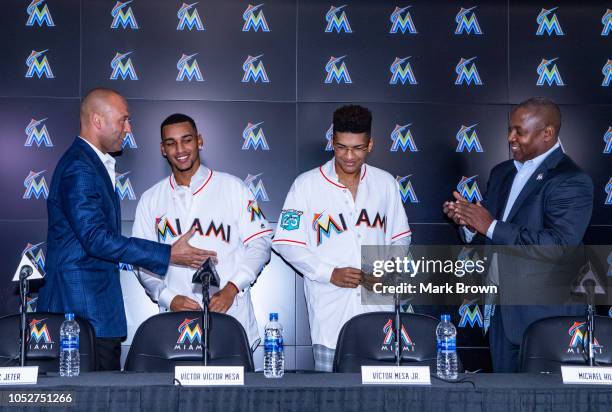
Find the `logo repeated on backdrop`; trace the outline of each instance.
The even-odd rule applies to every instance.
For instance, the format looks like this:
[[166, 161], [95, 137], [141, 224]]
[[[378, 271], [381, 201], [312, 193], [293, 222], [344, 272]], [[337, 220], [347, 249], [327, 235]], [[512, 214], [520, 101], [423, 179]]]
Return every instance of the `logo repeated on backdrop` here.
[[558, 36], [563, 36], [564, 34], [559, 21], [557, 17], [556, 13], [552, 13], [559, 8], [555, 7], [547, 10], [543, 8], [539, 14], [536, 19], [538, 27], [535, 35], [542, 36], [546, 34], [550, 36], [554, 34]]
[[263, 83], [268, 83], [270, 82], [262, 60], [260, 60], [263, 54], [254, 57], [249, 55], [243, 64], [243, 68], [244, 74], [242, 80], [243, 84], [251, 81], [256, 84], [259, 80]]
[[46, 126], [45, 122], [48, 118], [44, 118], [39, 120], [33, 119], [28, 124], [25, 129], [25, 133], [27, 137], [24, 147], [32, 147], [35, 143], [39, 148], [42, 144], [46, 147], [53, 147], [53, 144], [50, 135]]
[[130, 200], [136, 200], [136, 196], [131, 184], [130, 180], [127, 176], [130, 172], [130, 171], [123, 173], [117, 173], [115, 180], [115, 190], [121, 201], [126, 199]]
[[457, 24], [455, 31], [455, 35], [467, 34], [468, 35], [473, 34], [478, 35], [482, 35], [483, 33], [480, 27], [475, 11], [473, 11], [477, 8], [476, 6], [467, 9], [461, 8], [455, 18], [455, 21]]
[[165, 215], [160, 216], [162, 217], [156, 217], [155, 222], [156, 232], [158, 242], [165, 242], [167, 238], [177, 238], [178, 233], [169, 221]]
[[283, 230], [291, 231], [299, 229], [301, 221], [301, 216], [303, 215], [303, 211], [291, 209], [283, 209], [281, 212], [280, 225]]
[[457, 191], [466, 199], [471, 202], [474, 201], [478, 202], [482, 201], [482, 197], [476, 179], [477, 175], [469, 177], [463, 176], [460, 181], [456, 187]]
[[465, 84], [469, 86], [473, 83], [476, 85], [482, 85], [483, 83], [479, 75], [476, 65], [474, 61], [478, 57], [474, 57], [467, 59], [461, 58], [455, 69], [457, 76], [454, 85], [461, 85]]
[[45, 321], [47, 319], [37, 319], [33, 318], [29, 324], [30, 332], [28, 341], [28, 345], [30, 350], [49, 350], [53, 349], [54, 342]]
[[456, 152], [470, 152], [473, 150], [478, 153], [482, 153], [483, 149], [480, 143], [477, 132], [475, 128], [478, 124], [474, 124], [470, 126], [464, 126], [463, 124], [456, 135], [456, 139], [458, 143], [456, 148]]
[[608, 36], [612, 30], [612, 10], [608, 9], [607, 9], [603, 16], [601, 20], [603, 27], [601, 34], [603, 36]]
[[[383, 342], [381, 347], [381, 351], [387, 351], [394, 350], [395, 338], [395, 330], [392, 319], [389, 319], [385, 324], [382, 329], [384, 335]], [[407, 332], [404, 325], [402, 323], [400, 331], [402, 343], [402, 352], [407, 351], [415, 351], [415, 344], [410, 337]]]
[[179, 335], [173, 350], [188, 350], [190, 351], [203, 349], [201, 345], [203, 334], [199, 321], [200, 320], [196, 318], [192, 319], [187, 318], [177, 327]]
[[28, 252], [34, 257], [35, 262], [40, 268], [44, 269], [45, 263], [45, 256], [43, 250], [41, 246], [45, 244], [45, 242], [39, 242], [41, 243], [34, 244], [28, 243], [22, 252], [22, 255]]
[[416, 34], [418, 33], [415, 26], [413, 21], [409, 10], [412, 6], [400, 8], [396, 6], [390, 17], [391, 27], [389, 33], [394, 34], [400, 32], [403, 34], [409, 33], [410, 34]]
[[317, 239], [317, 246], [320, 246], [323, 242], [324, 238], [329, 239], [333, 233], [340, 234], [346, 230], [346, 224], [342, 215], [343, 214], [339, 214], [340, 223], [333, 219], [332, 215], [325, 215], [323, 211], [322, 213], [315, 213], [313, 217], [312, 228], [315, 231]]
[[334, 82], [338, 83], [342, 83], [351, 84], [352, 82], [348, 69], [344, 61], [345, 56], [337, 57], [331, 56], [325, 67], [325, 70], [327, 74], [324, 83], [326, 84], [330, 84]]
[[177, 13], [178, 21], [177, 30], [182, 31], [186, 29], [190, 31], [193, 30], [204, 31], [205, 29], [197, 9], [195, 6], [199, 3], [197, 2], [189, 4], [183, 3]]
[[483, 318], [482, 313], [476, 299], [471, 301], [466, 301], [459, 307], [458, 312], [461, 317], [458, 327], [465, 328], [468, 324], [472, 329], [476, 325], [481, 328], [483, 327]]
[[398, 84], [398, 82], [405, 84], [407, 80], [409, 84], [414, 85], [418, 84], [411, 67], [409, 60], [411, 56], [403, 58], [396, 57], [394, 61], [390, 67], [390, 71], [392, 74], [389, 83], [393, 85]]
[[543, 86], [545, 82], [549, 86], [563, 86], [565, 85], [563, 81], [557, 65], [552, 63], [559, 59], [556, 57], [550, 60], [543, 58], [541, 62], [538, 66], [536, 71], [539, 76], [536, 85], [539, 86]]
[[26, 296], [26, 312], [29, 313], [33, 313], [37, 311], [37, 306], [38, 296], [34, 297]]
[[401, 199], [404, 204], [408, 201], [411, 203], [419, 203], [418, 197], [415, 192], [410, 178], [412, 174], [405, 176], [397, 176], [396, 181], [398, 182]]
[[261, 122], [253, 124], [248, 122], [242, 134], [242, 137], [244, 141], [242, 148], [242, 150], [247, 150], [251, 149], [256, 150], [260, 148], [265, 151], [270, 150], [265, 136], [263, 128], [261, 125], [265, 122]]
[[55, 26], [54, 22], [47, 4], [46, 5], [45, 0], [32, 0], [28, 6], [26, 10], [28, 17], [26, 25], [31, 27], [37, 25], [41, 27], [45, 25], [49, 27]]
[[262, 8], [264, 4], [254, 5], [249, 4], [243, 15], [244, 24], [242, 30], [243, 32], [252, 31], [256, 32], [261, 29], [262, 32], [269, 32], [270, 30], [267, 22]]
[[[568, 330], [568, 334], [571, 336], [570, 341], [568, 345], [567, 353], [579, 354], [583, 354], [585, 350], [586, 341], [588, 333], [585, 327], [585, 322], [574, 322]], [[599, 344], [598, 340], [594, 336], [594, 347], [593, 349], [595, 353], [600, 354], [602, 353], [603, 346]]]
[[603, 153], [606, 154], [612, 154], [612, 126], [609, 126], [603, 137], [604, 144], [604, 148]]
[[120, 27], [124, 29], [128, 28], [135, 30], [139, 29], [138, 22], [137, 24], [136, 18], [130, 5], [134, 0], [130, 0], [122, 3], [118, 1], [115, 5], [111, 11], [111, 15], [113, 18], [111, 25], [111, 29], [117, 29]]
[[415, 143], [413, 136], [411, 132], [410, 127], [412, 123], [409, 123], [404, 125], [396, 125], [390, 136], [392, 143], [390, 150], [392, 152], [396, 152], [400, 150], [405, 153], [407, 149], [411, 152], [418, 152], [418, 149]]
[[258, 205], [256, 201], [252, 200], [249, 200], [247, 206], [247, 212], [250, 213], [250, 221], [252, 222], [256, 220], [261, 220], [266, 218], [261, 209]]
[[176, 80], [177, 81], [184, 81], [186, 78], [189, 82], [194, 79], [199, 82], [204, 81], [200, 68], [196, 59], [194, 57], [199, 53], [194, 53], [196, 54], [188, 55], [182, 54], [182, 56], [177, 63], [178, 74]]
[[138, 147], [134, 136], [132, 132], [127, 132], [125, 135], [122, 145], [122, 150], [126, 149], [127, 148], [133, 149], [137, 149]]
[[607, 205], [612, 205], [612, 176], [605, 186], [604, 190], [607, 195], [604, 204]]
[[602, 82], [602, 86], [605, 87], [609, 87], [610, 83], [612, 80], [612, 60], [608, 59], [607, 60], [607, 61], [605, 65], [604, 65], [602, 69], [602, 73], [604, 76], [604, 78]]
[[131, 51], [126, 53], [121, 53], [117, 52], [115, 56], [112, 60], [110, 64], [112, 71], [110, 76], [110, 80], [117, 80], [120, 78], [125, 81], [127, 77], [131, 80], [138, 80], [138, 77], [130, 57], [127, 57], [134, 52]]
[[325, 151], [333, 151], [333, 145], [332, 147], [333, 141], [333, 123], [331, 123], [325, 134], [326, 141], [327, 143], [326, 144]]
[[38, 200], [41, 196], [44, 200], [48, 198], [49, 191], [47, 183], [43, 174], [46, 170], [43, 170], [39, 172], [30, 171], [28, 176], [24, 179], [24, 186], [26, 189], [23, 196], [23, 199], [31, 199], [33, 195]]
[[40, 79], [44, 76], [48, 79], [52, 79], [55, 77], [52, 70], [49, 62], [45, 53], [49, 50], [47, 49], [42, 51], [38, 51], [32, 50], [30, 54], [26, 60], [27, 71], [25, 75], [26, 78], [31, 78], [35, 76]]
[[349, 33], [353, 33], [345, 10], [346, 4], [338, 7], [331, 6], [325, 17], [327, 24], [325, 31], [327, 33], [335, 32], [338, 33], [342, 32]]
[[261, 201], [266, 202], [270, 200], [268, 196], [264, 185], [262, 179], [257, 178], [264, 173], [260, 173], [255, 175], [248, 174], [244, 181], [244, 182], [250, 190], [255, 198], [256, 201]]

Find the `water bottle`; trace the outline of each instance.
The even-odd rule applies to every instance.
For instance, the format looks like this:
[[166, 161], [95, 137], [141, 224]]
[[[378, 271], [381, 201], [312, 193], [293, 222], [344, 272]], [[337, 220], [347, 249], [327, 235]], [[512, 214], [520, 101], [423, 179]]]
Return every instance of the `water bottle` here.
[[444, 379], [455, 380], [458, 376], [458, 364], [456, 348], [456, 329], [450, 320], [450, 315], [444, 313], [441, 317], [441, 321], [436, 328], [437, 348], [437, 376]]
[[78, 376], [80, 372], [79, 336], [80, 330], [78, 323], [74, 319], [74, 313], [65, 313], [65, 319], [60, 328], [60, 376], [68, 376], [66, 377]]
[[269, 322], [265, 327], [264, 352], [264, 376], [267, 378], [279, 378], [283, 376], [284, 372], [284, 354], [283, 339], [282, 335], [283, 327], [278, 321], [278, 313], [270, 313], [269, 318]]

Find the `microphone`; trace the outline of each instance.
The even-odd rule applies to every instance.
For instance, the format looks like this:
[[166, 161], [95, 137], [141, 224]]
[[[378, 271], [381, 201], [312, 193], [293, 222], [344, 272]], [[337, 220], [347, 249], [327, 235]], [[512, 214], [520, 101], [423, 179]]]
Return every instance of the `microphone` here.
[[25, 279], [32, 275], [33, 271], [33, 270], [32, 266], [28, 265], [24, 265], [20, 270], [19, 276], [20, 280], [21, 280]]
[[583, 286], [586, 294], [587, 300], [587, 304], [592, 305], [594, 304], [594, 299], [596, 283], [593, 279], [587, 279], [583, 282]]
[[201, 284], [207, 284], [214, 287], [220, 287], [220, 279], [215, 267], [215, 265], [209, 256], [202, 264], [194, 274], [192, 278], [192, 283]]

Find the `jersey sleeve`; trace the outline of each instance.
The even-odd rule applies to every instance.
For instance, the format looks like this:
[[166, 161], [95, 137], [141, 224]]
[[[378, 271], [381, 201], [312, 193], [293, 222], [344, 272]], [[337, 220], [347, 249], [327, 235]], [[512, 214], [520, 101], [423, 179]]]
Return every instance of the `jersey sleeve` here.
[[240, 239], [244, 245], [256, 239], [263, 237], [271, 238], [273, 231], [270, 226], [262, 209], [251, 192], [246, 185], [242, 184], [239, 191], [238, 212], [238, 224]]
[[304, 194], [298, 186], [297, 182], [294, 182], [286, 198], [276, 229], [273, 244], [308, 247], [308, 236], [305, 219], [305, 214], [307, 205]]
[[407, 217], [401, 198], [399, 184], [394, 180], [392, 188], [390, 188], [391, 193], [389, 197], [389, 210], [388, 215], [390, 240], [390, 244], [398, 243], [401, 240], [404, 245], [408, 239], [408, 244], [412, 233], [408, 223]]

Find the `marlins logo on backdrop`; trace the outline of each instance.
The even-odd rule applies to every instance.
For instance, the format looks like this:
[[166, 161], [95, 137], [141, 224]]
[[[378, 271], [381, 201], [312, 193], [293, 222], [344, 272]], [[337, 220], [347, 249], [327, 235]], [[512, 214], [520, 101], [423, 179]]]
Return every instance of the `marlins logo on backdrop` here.
[[134, 30], [140, 29], [139, 27], [132, 9], [132, 7], [128, 5], [134, 1], [132, 0], [125, 2], [117, 2], [111, 11], [111, 15], [113, 18], [111, 25], [111, 29], [116, 29], [120, 26], [124, 29], [130, 28]]
[[[568, 334], [571, 336], [567, 351], [567, 353], [575, 353], [580, 354], [584, 353], [586, 344], [587, 332], [585, 326], [585, 322], [574, 322], [568, 330]], [[599, 354], [603, 353], [602, 352], [603, 346], [599, 344], [598, 340], [594, 336], [594, 351]]]
[[463, 176], [458, 184], [456, 188], [459, 193], [466, 199], [471, 202], [474, 201], [482, 201], [482, 197], [476, 179], [477, 175], [469, 177]]
[[249, 4], [243, 15], [244, 24], [242, 30], [243, 32], [252, 31], [256, 32], [261, 29], [263, 33], [264, 32], [269, 32], [270, 30], [264, 14], [262, 8], [264, 4], [254, 5]]
[[339, 33], [343, 31], [346, 33], [353, 33], [345, 10], [346, 4], [338, 7], [331, 6], [325, 17], [327, 24], [325, 32], [330, 33], [335, 31], [335, 32]]
[[197, 61], [194, 57], [199, 53], [194, 53], [196, 54], [188, 55], [182, 54], [182, 56], [177, 63], [178, 74], [176, 80], [177, 81], [184, 81], [186, 78], [189, 82], [194, 79], [199, 82], [205, 81], [204, 80]]
[[52, 17], [47, 4], [45, 4], [45, 0], [32, 0], [28, 6], [26, 10], [28, 17], [26, 24], [26, 26], [33, 26], [37, 25], [41, 27], [45, 25], [49, 27], [55, 26], [55, 24]]
[[392, 143], [390, 150], [392, 152], [396, 152], [400, 150], [405, 153], [407, 149], [411, 152], [418, 152], [418, 149], [416, 145], [412, 134], [410, 129], [411, 123], [403, 125], [396, 125], [390, 136]]
[[260, 122], [253, 124], [248, 122], [242, 134], [244, 141], [242, 148], [242, 150], [249, 150], [251, 147], [254, 151], [260, 148], [263, 150], [270, 150], [265, 136], [263, 128], [261, 125], [265, 122]]
[[260, 173], [255, 175], [248, 174], [244, 181], [244, 182], [250, 190], [255, 198], [256, 201], [269, 201], [269, 198], [262, 180], [257, 178], [264, 173]]
[[478, 124], [474, 124], [470, 126], [466, 126], [462, 125], [460, 129], [456, 135], [456, 139], [458, 142], [456, 149], [456, 152], [470, 152], [473, 150], [479, 153], [483, 152], [483, 149], [481, 145], [475, 128]]
[[559, 58], [554, 58], [550, 60], [544, 59], [543, 58], [536, 71], [539, 76], [536, 85], [539, 86], [543, 86], [545, 82], [549, 86], [563, 86], [565, 85], [563, 81], [557, 65], [553, 63]]
[[352, 82], [348, 69], [344, 61], [345, 56], [337, 57], [331, 56], [325, 67], [325, 70], [327, 74], [324, 83], [329, 84], [334, 82], [338, 83], [342, 83], [351, 84]]
[[601, 34], [603, 36], [608, 36], [612, 30], [612, 10], [608, 9], [607, 9], [601, 20], [603, 27]]
[[473, 329], [476, 325], [481, 328], [483, 327], [483, 317], [477, 301], [473, 300], [465, 302], [459, 307], [458, 312], [461, 317], [458, 327], [465, 328], [468, 324]]
[[197, 9], [195, 6], [199, 3], [195, 2], [190, 4], [183, 3], [177, 13], [177, 15], [179, 22], [177, 26], [177, 30], [184, 31], [184, 29], [201, 31], [205, 30]]
[[30, 321], [29, 326], [30, 331], [29, 335], [28, 344], [30, 350], [49, 350], [53, 349], [54, 342], [52, 339], [51, 334], [46, 323], [46, 319], [35, 319], [35, 318]]
[[31, 78], [35, 76], [39, 78], [45, 77], [49, 79], [53, 79], [54, 75], [46, 55], [44, 54], [49, 50], [47, 49], [42, 51], [38, 51], [32, 50], [30, 54], [26, 60], [27, 71], [25, 75], [26, 78]]
[[39, 172], [30, 171], [28, 176], [24, 179], [24, 186], [26, 189], [23, 196], [23, 199], [31, 199], [33, 195], [37, 200], [42, 196], [43, 200], [48, 198], [49, 190], [44, 176], [45, 170], [43, 170]]
[[473, 57], [468, 59], [461, 58], [455, 69], [457, 76], [455, 81], [455, 85], [461, 85], [465, 84], [469, 86], [473, 83], [476, 85], [482, 85], [483, 83], [479, 75], [476, 65], [474, 61], [477, 57]]
[[602, 71], [603, 76], [604, 74], [604, 80], [603, 78], [602, 85], [603, 87], [607, 87], [609, 86], [611, 81], [612, 81], [612, 60], [608, 59], [605, 65], [603, 66]]
[[539, 14], [536, 19], [538, 26], [536, 33], [539, 36], [543, 36], [545, 33], [550, 36], [554, 34], [559, 36], [563, 36], [564, 34], [557, 16], [553, 11], [557, 10], [558, 6], [548, 10], [543, 8]]
[[115, 56], [112, 60], [110, 64], [112, 70], [110, 78], [112, 80], [118, 80], [119, 76], [124, 81], [127, 77], [131, 80], [138, 80], [138, 77], [131, 59], [129, 56], [133, 53], [132, 51], [125, 53], [121, 53], [117, 52]]
[[266, 83], [270, 82], [262, 60], [260, 60], [263, 54], [254, 57], [249, 55], [243, 64], [243, 68], [244, 74], [242, 80], [243, 84], [251, 81], [255, 83], [259, 81]]
[[607, 205], [612, 205], [612, 176], [606, 185], [604, 190], [607, 195], [604, 204]]
[[[395, 330], [392, 319], [389, 319], [385, 324], [382, 329], [384, 336], [383, 340], [383, 344], [380, 350], [385, 351], [394, 350], [395, 334]], [[400, 331], [402, 343], [402, 351], [414, 351], [415, 344], [410, 337], [407, 332], [404, 325], [402, 323]]]
[[115, 188], [117, 194], [121, 200], [125, 200], [126, 198], [130, 200], [136, 200], [136, 196], [131, 184], [130, 180], [127, 176], [130, 172], [130, 171], [123, 173], [117, 173], [115, 180], [116, 181]]
[[612, 126], [609, 126], [603, 137], [604, 143], [604, 148], [603, 153], [606, 154], [612, 154]]
[[392, 74], [389, 83], [393, 85], [398, 84], [399, 81], [403, 84], [407, 83], [413, 85], [417, 84], [417, 81], [412, 70], [409, 60], [411, 56], [403, 58], [396, 57], [394, 61], [390, 67], [390, 71]]
[[179, 335], [173, 350], [202, 350], [201, 344], [203, 335], [199, 321], [196, 317], [192, 319], [187, 318], [177, 327]]
[[410, 34], [417, 34], [417, 31], [413, 21], [409, 10], [407, 10], [413, 6], [409, 6], [401, 8], [397, 7], [396, 6], [390, 17], [391, 27], [389, 33], [394, 34], [400, 32], [403, 34], [409, 33]]
[[316, 234], [317, 240], [317, 246], [320, 246], [325, 238], [330, 238], [333, 233], [339, 234], [346, 230], [346, 225], [344, 221], [343, 217], [340, 213], [340, 222], [336, 222], [331, 215], [325, 215], [323, 211], [322, 213], [315, 213], [313, 218], [312, 227]]
[[481, 29], [475, 12], [476, 6], [467, 9], [461, 8], [455, 18], [455, 21], [457, 24], [455, 31], [455, 35], [468, 34], [482, 35], [483, 33]]
[[410, 177], [412, 176], [412, 174], [405, 176], [397, 176], [396, 179], [399, 185], [400, 194], [402, 201], [405, 204], [408, 200], [411, 203], [419, 203], [419, 201], [414, 190]]
[[39, 120], [33, 119], [28, 124], [25, 129], [25, 133], [27, 137], [24, 147], [32, 147], [35, 143], [39, 148], [42, 144], [46, 147], [53, 147], [50, 135], [46, 126], [45, 122], [48, 118], [44, 118]]
[[135, 149], [138, 147], [136, 141], [132, 132], [127, 132], [125, 135], [122, 145], [122, 151], [126, 148]]
[[325, 136], [327, 142], [326, 144], [325, 151], [333, 151], [333, 145], [332, 147], [333, 141], [333, 124], [331, 124], [327, 130]]
[[22, 252], [22, 255], [28, 252], [34, 257], [34, 261], [38, 267], [44, 269], [45, 263], [45, 256], [43, 250], [41, 246], [45, 244], [45, 242], [39, 242], [41, 243], [34, 244], [28, 243]]

